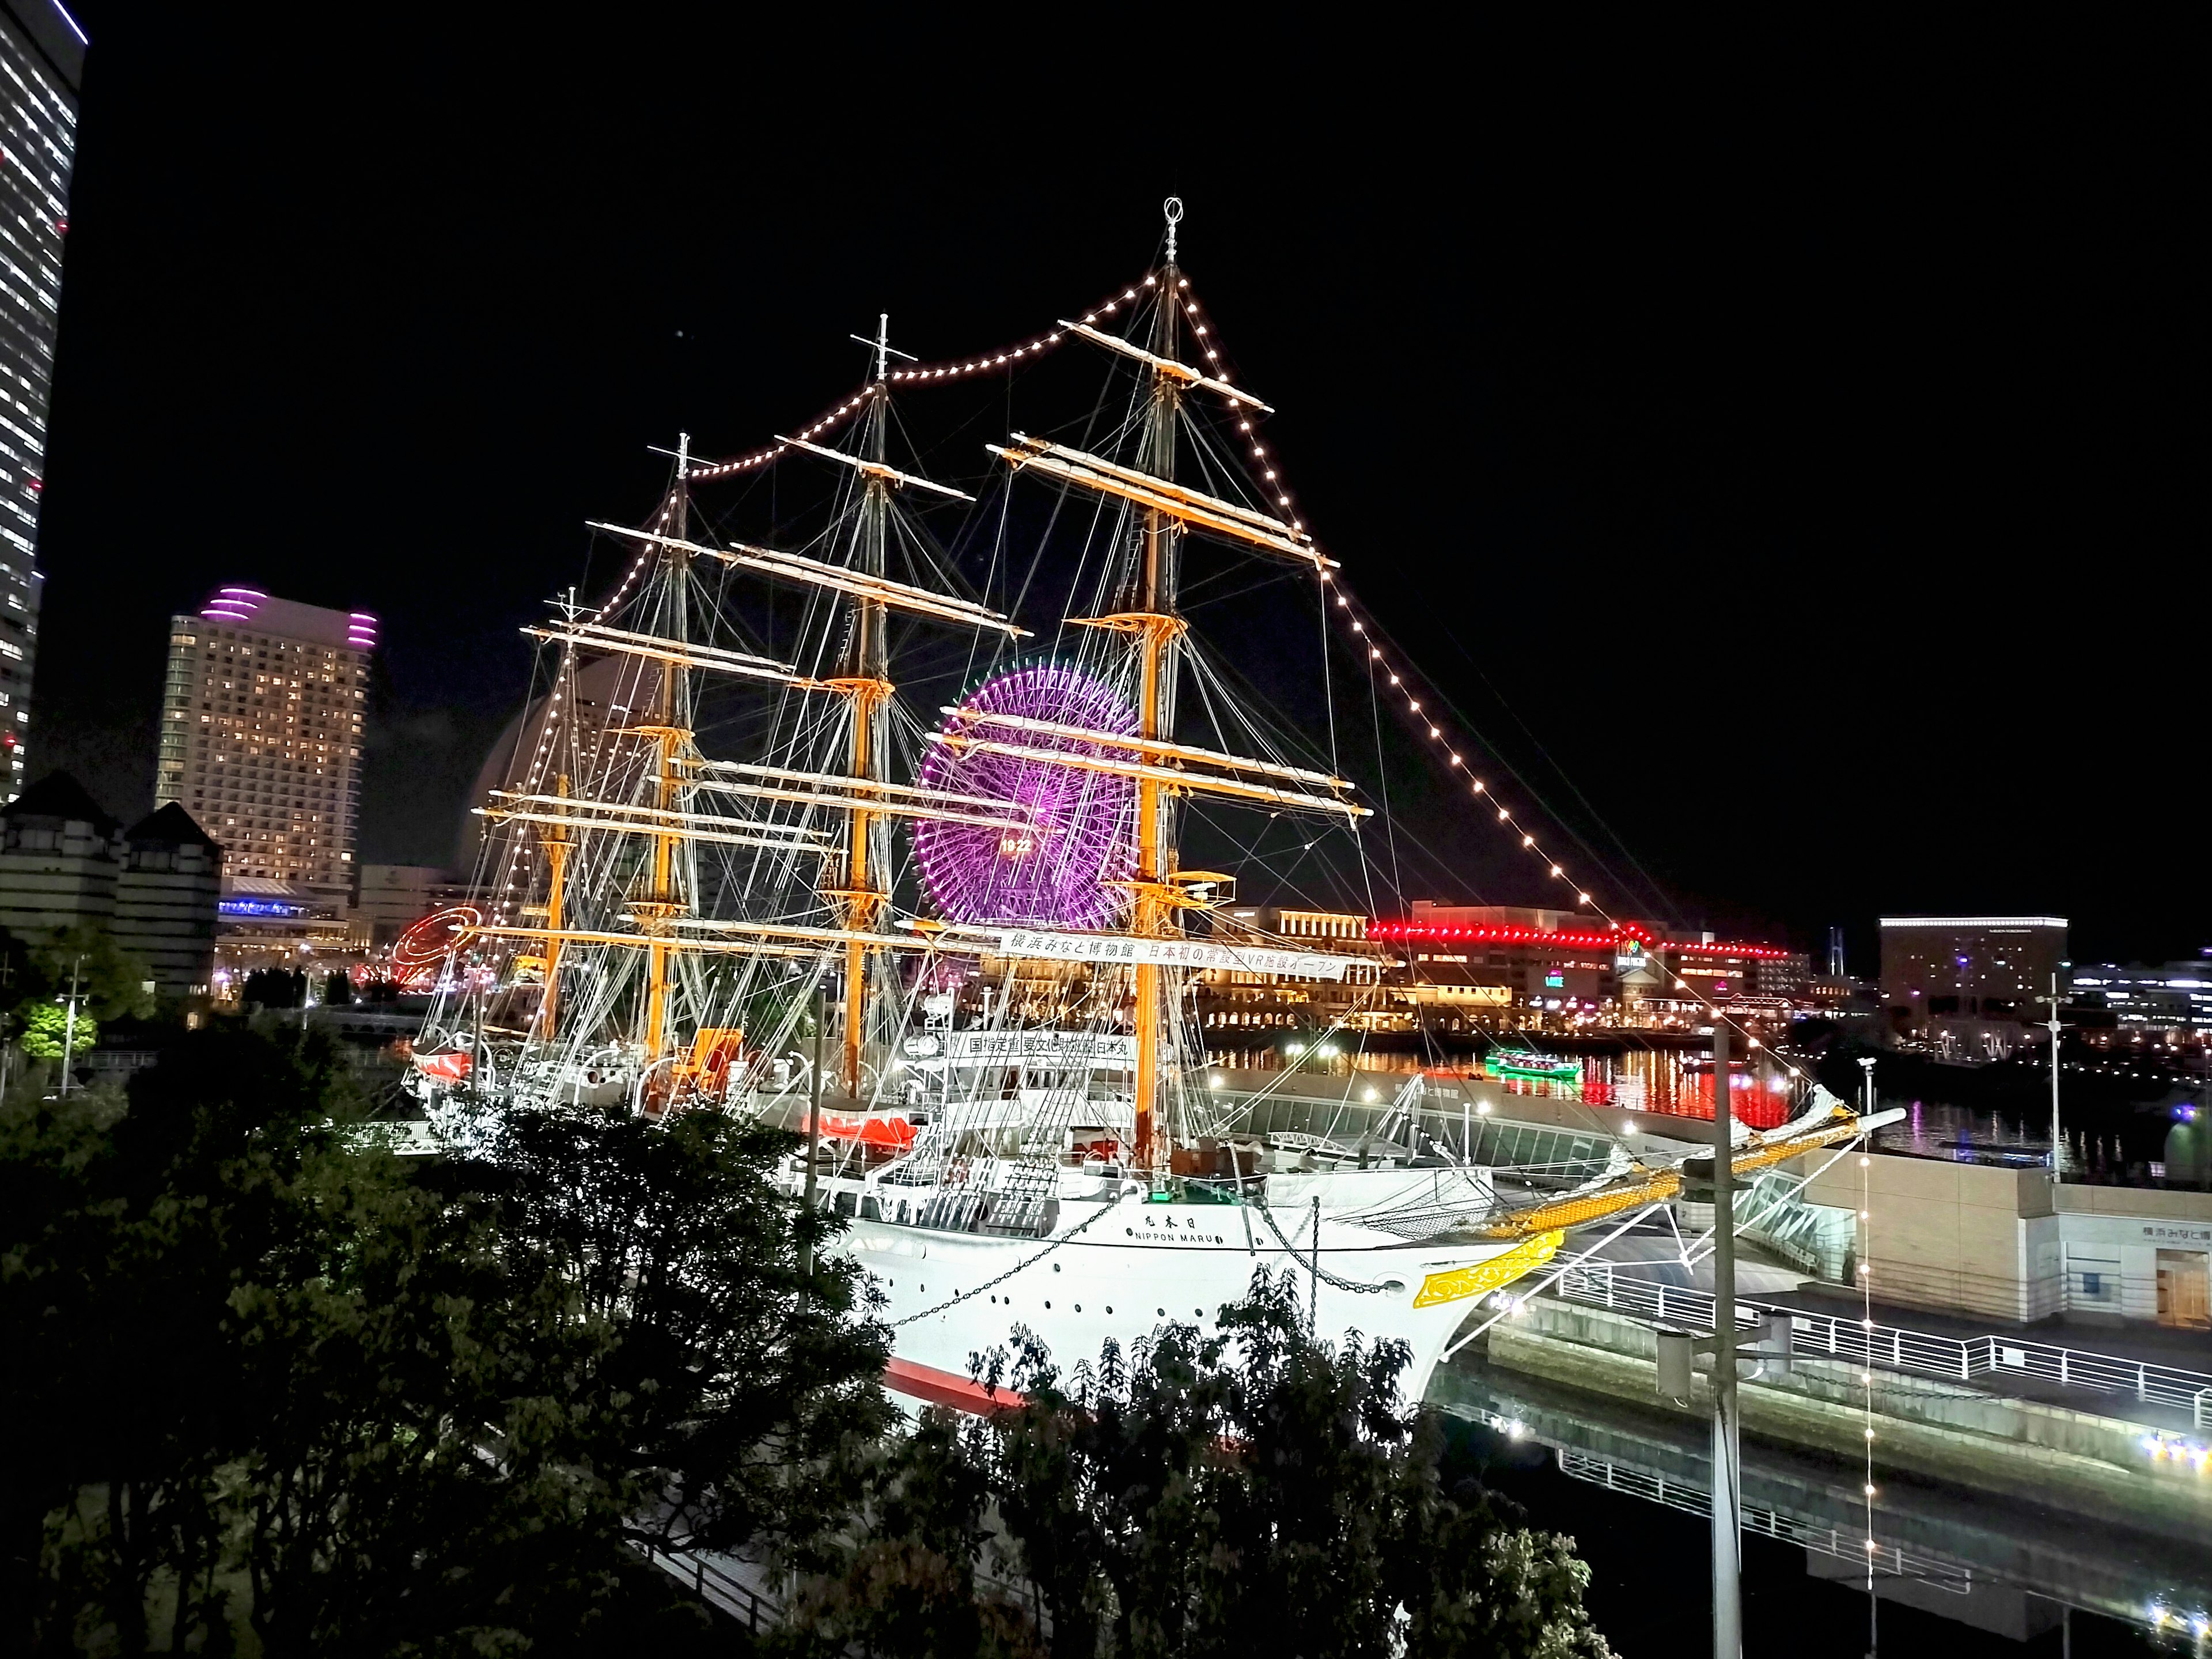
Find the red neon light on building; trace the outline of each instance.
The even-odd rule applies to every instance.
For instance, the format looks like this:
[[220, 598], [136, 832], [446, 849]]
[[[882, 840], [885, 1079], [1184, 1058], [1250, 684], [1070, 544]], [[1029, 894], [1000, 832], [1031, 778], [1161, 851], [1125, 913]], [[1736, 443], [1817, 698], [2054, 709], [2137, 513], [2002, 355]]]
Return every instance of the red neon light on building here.
[[1790, 954], [1784, 949], [1742, 943], [1701, 944], [1655, 939], [1646, 930], [1631, 924], [1612, 932], [1553, 932], [1502, 924], [1458, 926], [1376, 921], [1370, 923], [1365, 932], [1370, 939], [1552, 945], [1574, 949], [1617, 949], [1626, 941], [1634, 941], [1653, 953], [1673, 951], [1686, 956], [1743, 957], [1761, 960], [1779, 960]]
[[1579, 949], [1612, 949], [1619, 944], [1618, 937], [1613, 933], [1551, 932], [1501, 925], [1455, 927], [1377, 922], [1368, 928], [1369, 937], [1419, 940], [1549, 944]]

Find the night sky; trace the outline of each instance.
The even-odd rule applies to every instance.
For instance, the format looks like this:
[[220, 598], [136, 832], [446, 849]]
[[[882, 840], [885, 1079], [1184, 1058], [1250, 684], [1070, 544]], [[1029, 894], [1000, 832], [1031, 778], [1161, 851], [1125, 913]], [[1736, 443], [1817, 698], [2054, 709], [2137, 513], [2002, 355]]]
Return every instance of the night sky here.
[[[532, 16], [537, 39], [362, 11], [348, 35], [259, 33], [204, 9], [88, 4], [88, 66], [41, 531], [46, 587], [33, 768], [69, 767], [120, 813], [149, 804], [166, 617], [228, 581], [383, 617], [385, 648], [361, 833], [367, 861], [448, 862], [473, 775], [520, 697], [530, 653], [514, 629], [568, 582], [604, 582], [582, 522], [647, 514], [678, 428], [708, 456], [746, 450], [851, 390], [878, 311], [908, 349], [937, 359], [1020, 339], [1143, 272], [1158, 248], [1160, 198], [1184, 197], [1183, 263], [1250, 384], [1281, 410], [1267, 428], [1304, 511], [1358, 592], [1493, 759], [1583, 841], [1629, 912], [1820, 942], [1841, 922], [1865, 972], [1880, 911], [2016, 909], [2069, 915], [2077, 958], [2191, 952], [2212, 941], [2204, 845], [2203, 319], [2201, 137], [2169, 43], [2014, 42], [1895, 76], [1887, 52], [1781, 53], [1765, 73], [1691, 88], [1651, 65], [1619, 94], [1555, 55], [1530, 64], [1472, 41], [1399, 41], [1371, 64], [1320, 40], [1249, 52], [1181, 36], [1172, 76], [1091, 82], [1061, 45], [846, 32], [817, 39]], [[1417, 787], [1439, 896], [1526, 897], [1520, 854]], [[1139, 49], [1127, 19], [1091, 55]]]

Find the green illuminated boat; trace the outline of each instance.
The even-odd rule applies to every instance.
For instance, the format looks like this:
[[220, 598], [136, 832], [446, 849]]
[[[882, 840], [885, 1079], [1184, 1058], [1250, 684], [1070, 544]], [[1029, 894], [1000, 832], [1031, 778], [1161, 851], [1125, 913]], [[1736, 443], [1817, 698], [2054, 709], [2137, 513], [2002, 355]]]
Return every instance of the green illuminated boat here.
[[1496, 1050], [1485, 1062], [1486, 1069], [1492, 1077], [1579, 1084], [1582, 1075], [1579, 1061], [1570, 1059], [1548, 1055], [1528, 1049]]

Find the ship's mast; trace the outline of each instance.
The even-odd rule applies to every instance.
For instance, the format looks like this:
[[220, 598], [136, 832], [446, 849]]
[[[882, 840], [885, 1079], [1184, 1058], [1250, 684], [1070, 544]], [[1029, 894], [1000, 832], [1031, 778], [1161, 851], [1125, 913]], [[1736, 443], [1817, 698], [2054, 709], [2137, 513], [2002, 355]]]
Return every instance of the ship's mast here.
[[[542, 1041], [551, 1041], [557, 1029], [558, 977], [563, 943], [564, 905], [567, 860], [573, 846], [570, 830], [564, 823], [544, 825], [539, 838], [547, 864], [546, 936], [544, 951], [543, 988], [534, 1034]], [[565, 802], [571, 792], [568, 773], [558, 773], [556, 793]]]
[[[647, 890], [633, 896], [631, 907], [641, 932], [649, 936], [642, 1061], [648, 1073], [664, 1057], [667, 1048], [669, 972], [676, 919], [686, 912], [689, 899], [677, 881], [679, 848], [685, 839], [674, 810], [684, 778], [677, 764], [679, 750], [688, 748], [693, 735], [687, 725], [690, 708], [681, 662], [671, 659], [661, 664], [653, 723], [635, 730], [655, 743], [654, 802], [658, 823], [670, 826], [652, 835], [651, 875]], [[683, 544], [689, 538], [689, 434], [680, 434], [671, 518], [674, 537], [661, 544], [666, 615], [663, 635], [679, 647], [688, 641], [688, 552]]]
[[[860, 1093], [869, 951], [861, 936], [875, 933], [886, 896], [872, 854], [872, 828], [877, 815], [860, 806], [849, 811], [843, 886], [832, 895], [840, 901], [846, 930], [844, 1018], [840, 1080], [848, 1097]], [[854, 599], [846, 660], [833, 684], [848, 701], [848, 773], [854, 781], [883, 781], [883, 712], [893, 688], [888, 678], [885, 641], [886, 607], [882, 599], [863, 593]], [[888, 315], [882, 314], [873, 342], [872, 399], [863, 438], [872, 467], [863, 471], [855, 562], [863, 574], [881, 580], [886, 573], [890, 479], [887, 470]]]
[[[539, 837], [547, 867], [546, 935], [543, 950], [542, 993], [533, 1033], [539, 1041], [551, 1042], [557, 1033], [560, 963], [562, 953], [567, 862], [574, 846], [571, 830], [564, 823], [543, 825]], [[573, 720], [575, 708], [575, 647], [571, 644], [563, 647], [548, 708], [548, 729], [566, 732], [561, 722]], [[573, 628], [580, 611], [573, 585], [559, 605], [565, 620]], [[570, 777], [564, 763], [556, 771], [556, 794], [564, 801], [570, 796]], [[569, 748], [566, 736], [558, 740]]]
[[[1141, 562], [1130, 623], [1139, 643], [1139, 734], [1147, 740], [1164, 738], [1172, 723], [1176, 671], [1175, 645], [1187, 625], [1176, 613], [1179, 523], [1154, 507], [1144, 509]], [[1132, 932], [1139, 936], [1168, 935], [1179, 927], [1176, 893], [1169, 883], [1176, 865], [1169, 794], [1157, 779], [1138, 780], [1138, 853]], [[1136, 1061], [1133, 1139], [1137, 1168], [1159, 1168], [1162, 1134], [1156, 1114], [1160, 1091], [1161, 1054], [1168, 1012], [1163, 968], [1141, 962], [1134, 967]], [[1180, 381], [1157, 366], [1152, 371], [1143, 466], [1156, 477], [1172, 482], [1175, 474], [1176, 425], [1182, 389]], [[1176, 228], [1182, 212], [1179, 198], [1165, 204], [1169, 236], [1151, 350], [1160, 360], [1175, 361], [1177, 340]]]

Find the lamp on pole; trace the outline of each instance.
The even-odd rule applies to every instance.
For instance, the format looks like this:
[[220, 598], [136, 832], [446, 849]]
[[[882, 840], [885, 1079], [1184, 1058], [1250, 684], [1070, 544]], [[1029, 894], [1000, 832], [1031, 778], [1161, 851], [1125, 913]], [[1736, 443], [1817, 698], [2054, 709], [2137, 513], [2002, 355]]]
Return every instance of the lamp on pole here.
[[2063, 1141], [2060, 1115], [2060, 1052], [2061, 1024], [2059, 1014], [2060, 1002], [2057, 975], [2055, 969], [2051, 975], [2051, 991], [2047, 1000], [2050, 1008], [2048, 1028], [2051, 1042], [2050, 1064], [2052, 1138], [2051, 1178], [2054, 1187], [2061, 1181]]
[[70, 1087], [74, 1048], [74, 1032], [76, 1018], [82, 956], [81, 952], [73, 961], [70, 989], [65, 1000], [67, 1009], [59, 1093], [65, 1097]]
[[1714, 1650], [1717, 1659], [1741, 1659], [1741, 1468], [1737, 1390], [1734, 1243], [1732, 1101], [1730, 1096], [1730, 1044], [1728, 1023], [1717, 1008], [1713, 1010], [1712, 1048], [1714, 1099], [1713, 1204], [1714, 1333], [1711, 1512]]

